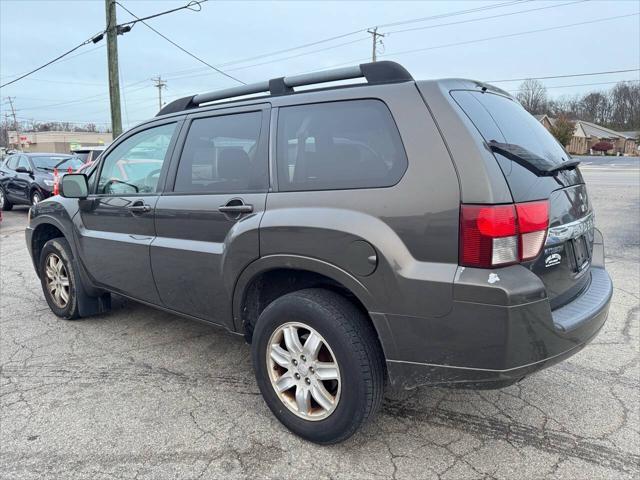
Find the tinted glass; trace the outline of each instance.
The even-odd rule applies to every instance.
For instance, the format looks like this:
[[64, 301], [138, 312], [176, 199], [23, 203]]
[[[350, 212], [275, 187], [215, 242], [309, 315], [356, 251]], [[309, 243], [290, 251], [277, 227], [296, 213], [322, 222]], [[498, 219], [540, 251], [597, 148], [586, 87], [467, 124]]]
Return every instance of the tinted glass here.
[[384, 187], [393, 185], [399, 181], [407, 167], [407, 159], [397, 128], [389, 110], [380, 100], [358, 100], [296, 106], [281, 108], [278, 115], [277, 156], [279, 189], [286, 191], [343, 189]]
[[568, 155], [562, 147], [540, 122], [531, 115], [517, 102], [500, 95], [466, 91], [455, 91], [450, 93], [469, 117], [487, 142], [494, 141], [518, 145], [543, 158], [556, 164], [567, 161]]
[[197, 119], [191, 123], [181, 156], [174, 188], [174, 192], [187, 193], [225, 193], [258, 192], [266, 191], [268, 184], [268, 162], [266, 153], [259, 143], [262, 118], [262, 112], [251, 112]]
[[7, 167], [13, 170], [17, 167], [17, 165], [19, 157], [17, 156], [12, 156], [7, 159], [6, 164]]
[[156, 191], [158, 181], [176, 127], [174, 123], [151, 128], [135, 134], [122, 142], [104, 160], [98, 183], [96, 193], [123, 195], [141, 193], [151, 193]]
[[80, 167], [82, 164], [82, 160], [75, 156], [71, 157], [67, 156], [34, 156], [31, 158], [35, 167], [42, 170], [52, 171], [56, 168], [62, 170], [70, 168], [74, 170]]
[[31, 167], [28, 160], [26, 156], [21, 155], [18, 160], [17, 168], [18, 167], [22, 167], [28, 170], [31, 170]]

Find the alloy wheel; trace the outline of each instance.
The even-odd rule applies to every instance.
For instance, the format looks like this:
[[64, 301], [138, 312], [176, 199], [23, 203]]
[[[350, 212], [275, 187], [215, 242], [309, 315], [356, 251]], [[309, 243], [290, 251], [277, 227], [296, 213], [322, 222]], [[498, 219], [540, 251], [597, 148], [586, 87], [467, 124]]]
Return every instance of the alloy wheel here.
[[334, 412], [339, 402], [341, 390], [341, 379], [340, 370], [334, 354], [326, 340], [314, 329], [307, 325], [297, 322], [289, 322], [280, 326], [274, 331], [269, 340], [266, 353], [269, 376], [271, 384], [279, 398], [292, 413], [306, 420], [316, 421], [326, 418]]
[[40, 199], [40, 194], [36, 192], [32, 196], [32, 205], [35, 205], [40, 202], [41, 198]]
[[0, 208], [1, 210], [4, 206], [5, 202], [5, 196], [4, 191], [1, 187], [0, 189]]
[[68, 272], [63, 262], [59, 256], [53, 253], [52, 253], [47, 257], [45, 270], [46, 280], [46, 284], [51, 297], [55, 304], [60, 308], [65, 308], [69, 302], [70, 294], [70, 285]]

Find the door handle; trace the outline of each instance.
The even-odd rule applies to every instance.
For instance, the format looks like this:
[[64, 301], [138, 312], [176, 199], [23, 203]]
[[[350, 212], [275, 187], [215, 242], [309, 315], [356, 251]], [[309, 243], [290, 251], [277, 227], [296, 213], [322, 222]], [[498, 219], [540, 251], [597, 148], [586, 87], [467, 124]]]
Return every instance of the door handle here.
[[223, 205], [218, 208], [218, 211], [225, 213], [236, 213], [240, 214], [245, 213], [251, 213], [253, 210], [253, 206], [244, 204], [235, 205], [231, 205], [227, 204], [228, 205]]
[[151, 207], [148, 205], [142, 202], [137, 202], [127, 208], [133, 213], [146, 213], [150, 211], [151, 211]]

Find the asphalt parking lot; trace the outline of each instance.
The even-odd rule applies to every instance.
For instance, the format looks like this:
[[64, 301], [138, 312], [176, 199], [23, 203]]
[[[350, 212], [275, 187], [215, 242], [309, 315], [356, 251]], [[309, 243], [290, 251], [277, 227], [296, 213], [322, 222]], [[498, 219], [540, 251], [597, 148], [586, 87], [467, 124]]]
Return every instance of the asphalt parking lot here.
[[0, 227], [1, 298], [0, 303], [0, 477], [8, 479], [75, 478], [99, 479], [232, 478], [404, 478], [415, 479], [510, 478], [619, 479], [640, 477], [640, 215], [640, 172], [637, 159], [595, 160], [583, 169], [596, 210], [596, 223], [605, 235], [608, 268], [616, 286], [608, 322], [594, 342], [577, 355], [514, 386], [498, 391], [471, 391], [423, 387], [402, 398], [388, 398], [377, 418], [344, 444], [323, 448], [300, 440], [279, 424], [264, 404], [254, 380], [249, 351], [243, 340], [210, 326], [185, 320], [132, 302], [118, 302], [112, 313], [75, 322], [61, 321], [48, 309], [24, 244], [25, 207], [6, 213]]

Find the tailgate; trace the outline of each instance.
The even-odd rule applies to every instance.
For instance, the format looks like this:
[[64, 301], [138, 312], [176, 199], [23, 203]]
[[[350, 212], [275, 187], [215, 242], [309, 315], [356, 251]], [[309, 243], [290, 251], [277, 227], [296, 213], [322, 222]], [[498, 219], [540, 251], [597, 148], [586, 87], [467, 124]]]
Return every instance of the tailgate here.
[[[544, 284], [553, 309], [557, 308], [570, 301], [586, 287], [590, 278], [589, 274], [594, 234], [594, 217], [580, 170], [574, 167], [563, 169], [562, 165], [571, 161], [570, 156], [548, 131], [516, 101], [503, 95], [463, 90], [453, 90], [451, 96], [476, 127], [488, 150], [492, 151], [506, 180], [514, 202], [518, 203], [539, 200], [549, 200], [549, 232], [541, 255], [536, 259], [524, 264], [540, 277]], [[492, 149], [491, 145], [502, 145], [500, 149]], [[557, 171], [552, 169], [561, 166]]]
[[588, 273], [590, 268], [593, 249], [594, 235], [594, 214], [589, 204], [585, 185], [581, 184], [554, 191], [550, 197], [550, 225], [542, 255], [530, 265], [531, 270], [541, 278], [546, 287], [552, 309], [559, 307], [569, 302], [587, 286], [589, 279]]

